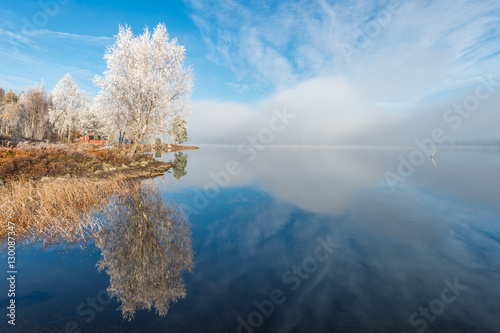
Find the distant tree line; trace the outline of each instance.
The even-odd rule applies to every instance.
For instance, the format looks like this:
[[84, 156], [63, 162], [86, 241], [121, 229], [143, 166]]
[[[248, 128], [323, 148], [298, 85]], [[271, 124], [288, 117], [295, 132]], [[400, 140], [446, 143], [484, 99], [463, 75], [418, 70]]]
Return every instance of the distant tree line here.
[[498, 138], [491, 138], [489, 139], [471, 139], [451, 140], [447, 141], [445, 145], [452, 146], [500, 146], [500, 139]]
[[7, 91], [0, 87], [0, 134], [5, 135], [16, 135], [35, 140], [48, 140], [53, 141], [57, 139], [54, 133], [54, 126], [50, 123], [48, 115], [49, 110], [52, 106], [52, 100], [45, 90], [45, 87], [42, 81], [41, 86], [31, 87], [25, 92], [17, 94], [11, 90]]
[[46, 92], [44, 82], [19, 94], [0, 88], [0, 135], [15, 135], [36, 140], [55, 140], [71, 142], [80, 135], [91, 132], [95, 135], [105, 136], [120, 145], [127, 138], [133, 143], [131, 154], [135, 152], [137, 144], [153, 142], [157, 139], [170, 137], [176, 144], [187, 140], [187, 132], [185, 126], [185, 119], [188, 114], [193, 79], [191, 67], [185, 68], [183, 64], [185, 55], [184, 47], [177, 44], [176, 39], [170, 39], [165, 24], [160, 24], [151, 33], [146, 27], [142, 35], [134, 36], [130, 27], [120, 27], [114, 45], [109, 47], [104, 57], [108, 68], [101, 76], [96, 76], [94, 82], [100, 89], [98, 95], [92, 100], [89, 94], [79, 89], [69, 73], [64, 76], [50, 93]]

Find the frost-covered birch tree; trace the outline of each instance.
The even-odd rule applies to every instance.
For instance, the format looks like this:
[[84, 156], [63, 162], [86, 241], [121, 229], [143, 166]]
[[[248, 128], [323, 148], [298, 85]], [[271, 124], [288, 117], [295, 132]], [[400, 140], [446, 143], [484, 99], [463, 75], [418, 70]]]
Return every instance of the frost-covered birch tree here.
[[110, 135], [114, 130], [113, 114], [107, 109], [105, 103], [102, 102], [102, 96], [98, 94], [94, 99], [92, 103], [82, 112], [80, 120], [81, 123], [81, 127], [86, 133], [90, 132], [96, 135]]
[[49, 111], [49, 120], [54, 126], [60, 137], [66, 132], [68, 143], [70, 143], [71, 132], [80, 128], [83, 115], [89, 106], [89, 96], [83, 91], [79, 89], [68, 72], [58, 83], [52, 91], [52, 98], [53, 106]]
[[10, 90], [4, 94], [2, 101], [0, 104], [0, 134], [4, 134], [8, 135], [15, 131], [16, 124], [16, 120], [19, 109], [18, 100], [19, 96], [15, 94], [12, 90]]
[[179, 45], [176, 39], [170, 39], [165, 24], [159, 24], [152, 33], [146, 27], [142, 35], [134, 36], [130, 27], [120, 27], [114, 45], [109, 47], [104, 57], [107, 62], [108, 70], [104, 72], [102, 77], [96, 76], [94, 82], [101, 90], [100, 94], [106, 96], [110, 107], [122, 115], [116, 119], [121, 119], [134, 143], [129, 154], [134, 155], [138, 143], [148, 136], [163, 134], [167, 131], [168, 125], [175, 116], [186, 117], [189, 111], [189, 102], [193, 83], [192, 70], [184, 67], [185, 50], [183, 46]]
[[109, 100], [109, 96], [102, 94], [102, 90], [94, 99], [93, 106], [94, 112], [104, 123], [105, 132], [111, 137], [109, 138], [116, 137], [120, 146], [123, 142], [126, 131], [126, 120], [125, 118], [127, 107], [126, 105], [117, 103]]
[[51, 102], [45, 91], [45, 85], [42, 81], [41, 87], [29, 87], [26, 93], [22, 94], [19, 100], [19, 104], [17, 120], [17, 130], [23, 137], [40, 140], [48, 137], [52, 129], [48, 121], [48, 113], [51, 106]]

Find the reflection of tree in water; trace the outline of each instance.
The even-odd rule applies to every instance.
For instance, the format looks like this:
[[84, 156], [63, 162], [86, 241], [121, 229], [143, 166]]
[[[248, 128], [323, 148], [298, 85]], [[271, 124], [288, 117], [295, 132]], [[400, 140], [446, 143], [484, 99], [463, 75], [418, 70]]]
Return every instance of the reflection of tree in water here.
[[178, 152], [175, 156], [175, 165], [173, 168], [173, 172], [174, 178], [178, 180], [183, 176], [187, 174], [186, 170], [185, 169], [187, 165], [187, 161], [188, 155], [183, 154], [182, 152]]
[[141, 188], [125, 196], [117, 199], [117, 203], [111, 206], [109, 211], [110, 223], [99, 235], [96, 243], [102, 253], [102, 258], [97, 264], [99, 270], [106, 270], [110, 277], [110, 285], [108, 291], [112, 297], [117, 297], [121, 304], [120, 309], [124, 318], [132, 319], [137, 310], [145, 309], [150, 310], [152, 306], [160, 316], [166, 316], [171, 302], [175, 302], [186, 295], [182, 273], [187, 270], [192, 272], [193, 262], [193, 256], [191, 248], [191, 235], [187, 220], [179, 209], [172, 207], [167, 207], [156, 189], [150, 188]]

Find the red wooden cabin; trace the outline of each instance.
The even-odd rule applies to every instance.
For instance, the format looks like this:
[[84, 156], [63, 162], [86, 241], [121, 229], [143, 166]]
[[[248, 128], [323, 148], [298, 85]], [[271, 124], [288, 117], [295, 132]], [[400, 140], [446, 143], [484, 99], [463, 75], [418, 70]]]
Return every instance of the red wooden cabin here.
[[107, 138], [96, 135], [96, 137], [93, 133], [89, 133], [84, 136], [81, 136], [80, 138], [80, 142], [85, 142], [93, 144], [102, 145], [106, 145], [109, 143], [108, 142]]

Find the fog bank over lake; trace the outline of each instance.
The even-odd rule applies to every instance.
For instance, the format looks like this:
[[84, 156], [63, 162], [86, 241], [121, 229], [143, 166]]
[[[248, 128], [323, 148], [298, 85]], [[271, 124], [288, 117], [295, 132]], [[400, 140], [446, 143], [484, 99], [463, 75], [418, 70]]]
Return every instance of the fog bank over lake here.
[[447, 140], [479, 140], [498, 139], [498, 126], [500, 115], [496, 110], [500, 102], [500, 80], [490, 75], [477, 78], [476, 82], [462, 88], [462, 93], [457, 97], [442, 96], [411, 104], [395, 104], [377, 103], [360, 93], [356, 84], [342, 77], [329, 77], [307, 80], [292, 88], [282, 90], [268, 98], [252, 103], [227, 102], [214, 100], [193, 102], [193, 116], [188, 126], [192, 141], [197, 143], [236, 144], [247, 142], [249, 137], [257, 137], [262, 130], [269, 127], [276, 111], [285, 112], [295, 116], [284, 129], [274, 134], [273, 139], [259, 142], [280, 145], [368, 145], [401, 146], [415, 145], [416, 140], [431, 139], [433, 130], [437, 128], [443, 130]]

